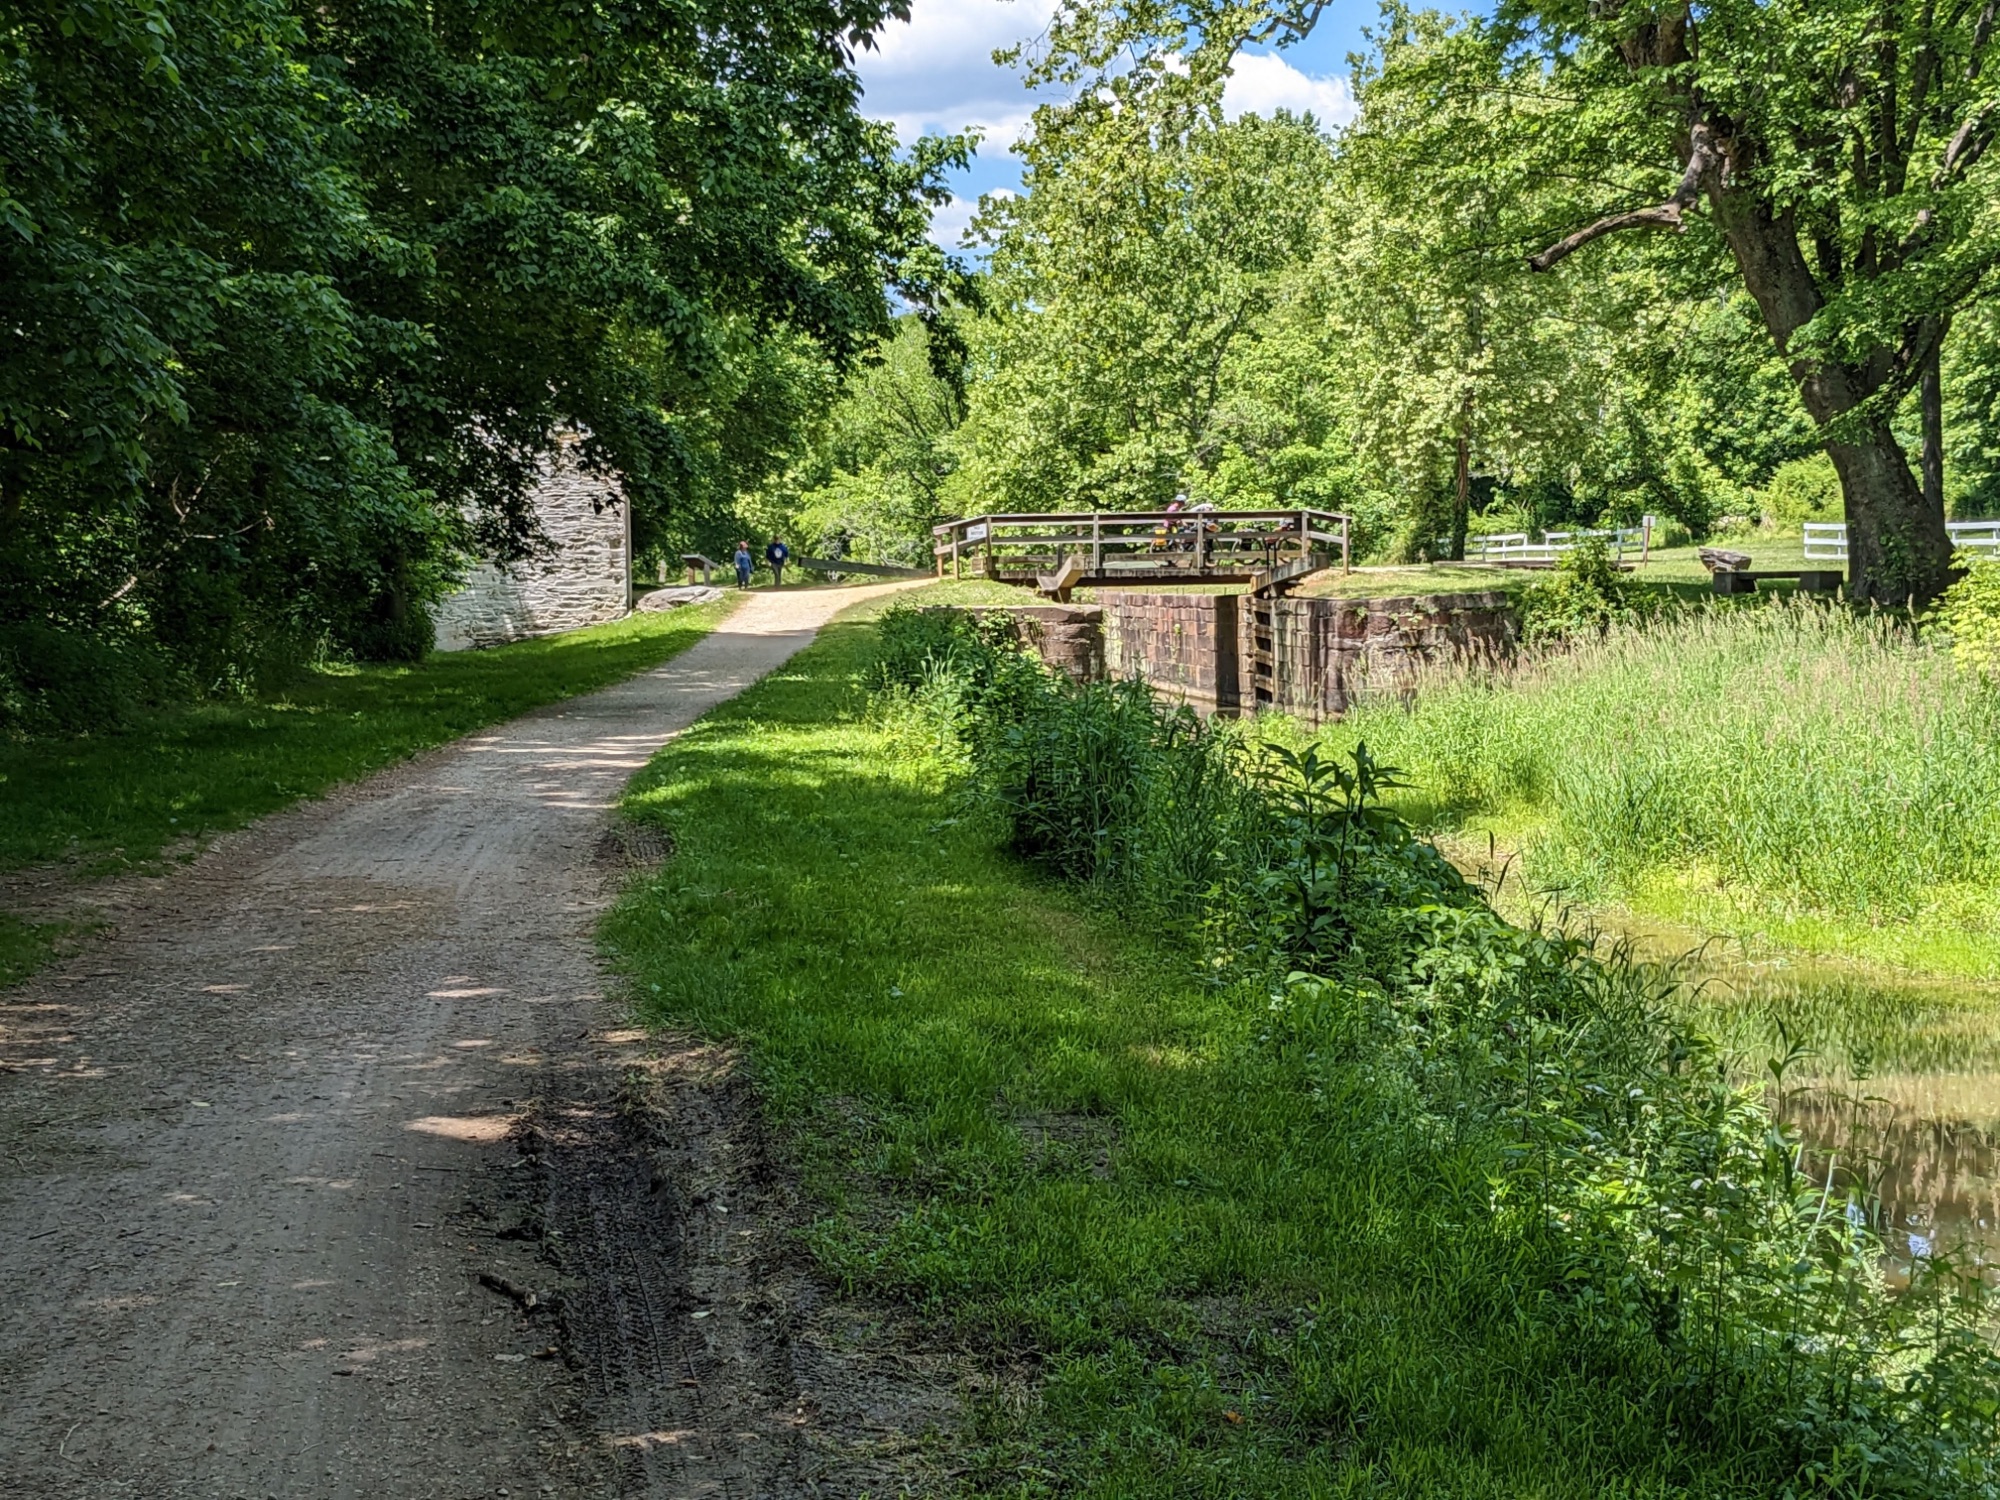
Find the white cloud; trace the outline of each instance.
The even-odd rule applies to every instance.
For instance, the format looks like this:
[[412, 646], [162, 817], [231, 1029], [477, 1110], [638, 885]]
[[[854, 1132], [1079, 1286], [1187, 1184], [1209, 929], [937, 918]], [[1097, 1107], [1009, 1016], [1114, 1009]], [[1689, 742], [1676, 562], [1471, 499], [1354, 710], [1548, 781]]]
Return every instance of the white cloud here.
[[1312, 114], [1324, 128], [1348, 124], [1359, 114], [1348, 80], [1342, 77], [1306, 74], [1276, 54], [1243, 54], [1236, 59], [1224, 93], [1224, 110], [1231, 120], [1248, 113], [1269, 114], [1279, 109]]
[[860, 53], [856, 65], [864, 86], [864, 110], [873, 117], [891, 120], [905, 141], [930, 130], [955, 131], [977, 126], [985, 129], [984, 153], [1004, 152], [1024, 130], [1033, 103], [1015, 71], [993, 64], [992, 52], [1038, 37], [1053, 14], [1053, 0], [915, 0], [910, 22], [891, 22], [877, 37], [877, 51]]
[[964, 235], [978, 207], [978, 199], [954, 196], [949, 203], [933, 210], [931, 225], [931, 238], [934, 243], [947, 250], [959, 249]]
[[[987, 254], [985, 246], [967, 246], [962, 242], [980, 206], [980, 194], [956, 195], [946, 204], [933, 211], [930, 237], [935, 244], [947, 250], [971, 252], [976, 260]], [[995, 187], [984, 196], [1000, 199], [1018, 197], [1016, 190], [1007, 187]]]

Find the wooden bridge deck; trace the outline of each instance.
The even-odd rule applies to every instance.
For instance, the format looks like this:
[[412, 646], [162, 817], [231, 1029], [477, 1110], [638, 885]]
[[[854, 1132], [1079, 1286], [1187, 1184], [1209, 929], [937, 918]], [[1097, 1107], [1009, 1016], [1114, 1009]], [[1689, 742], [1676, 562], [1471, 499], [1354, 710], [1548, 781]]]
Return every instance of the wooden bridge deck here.
[[937, 576], [973, 574], [1063, 595], [1075, 587], [1137, 587], [1192, 583], [1246, 583], [1256, 588], [1280, 586], [1336, 562], [1344, 569], [1350, 565], [1351, 518], [1341, 513], [1310, 509], [1293, 510], [1101, 512], [989, 514], [948, 522], [933, 529]]

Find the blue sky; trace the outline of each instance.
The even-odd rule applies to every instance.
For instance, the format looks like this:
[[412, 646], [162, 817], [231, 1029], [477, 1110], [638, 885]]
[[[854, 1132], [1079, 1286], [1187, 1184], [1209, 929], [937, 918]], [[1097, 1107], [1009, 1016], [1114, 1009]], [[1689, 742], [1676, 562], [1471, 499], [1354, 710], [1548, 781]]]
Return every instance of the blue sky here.
[[[954, 183], [956, 201], [937, 216], [936, 238], [954, 246], [981, 193], [1018, 185], [1020, 167], [1008, 149], [1024, 129], [1033, 101], [1016, 76], [990, 61], [992, 51], [1038, 35], [1051, 15], [1050, 0], [914, 0], [911, 22], [892, 22], [879, 39], [879, 51], [861, 54], [857, 65], [866, 91], [864, 108], [869, 115], [894, 121], [906, 142], [924, 132], [983, 127], [986, 136], [973, 166]], [[1224, 104], [1234, 112], [1262, 112], [1282, 107], [1310, 111], [1326, 123], [1343, 123], [1354, 115], [1346, 58], [1361, 45], [1361, 29], [1378, 15], [1377, 0], [1331, 0], [1310, 39], [1281, 53], [1247, 56], [1239, 61]]]

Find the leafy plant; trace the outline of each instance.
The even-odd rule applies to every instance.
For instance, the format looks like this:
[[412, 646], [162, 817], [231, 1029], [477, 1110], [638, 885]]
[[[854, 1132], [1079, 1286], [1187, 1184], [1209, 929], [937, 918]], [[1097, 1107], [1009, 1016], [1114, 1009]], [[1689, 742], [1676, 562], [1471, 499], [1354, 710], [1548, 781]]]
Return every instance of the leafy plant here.
[[1520, 596], [1521, 640], [1528, 646], [1557, 645], [1602, 633], [1615, 623], [1630, 618], [1632, 612], [1623, 575], [1618, 571], [1604, 537], [1586, 536], [1559, 557], [1552, 575], [1529, 586]]
[[1956, 558], [1962, 574], [1943, 592], [1929, 620], [1948, 636], [1954, 661], [1966, 670], [1988, 678], [2000, 678], [2000, 560], [1961, 551]]
[[[1266, 997], [1256, 1046], [1271, 1058], [1271, 1082], [1305, 1102], [1299, 1141], [1318, 1130], [1379, 1132], [1370, 1168], [1420, 1180], [1454, 1243], [1519, 1325], [1619, 1372], [1656, 1369], [1654, 1396], [1684, 1412], [1686, 1444], [1752, 1454], [1768, 1492], [1815, 1473], [1866, 1469], [1876, 1492], [1935, 1493], [1941, 1441], [1967, 1495], [2000, 1476], [1993, 1443], [1950, 1415], [1991, 1405], [2000, 1370], [1955, 1282], [1939, 1273], [1898, 1302], [1884, 1295], [1874, 1266], [1881, 1248], [1858, 1218], [1797, 1170], [1799, 1144], [1750, 1087], [1738, 1086], [1711, 1044], [1673, 1018], [1674, 979], [1583, 937], [1510, 924], [1383, 800], [1405, 783], [1368, 748], [1254, 746], [1155, 703], [1139, 683], [1077, 686], [1016, 655], [1008, 689], [961, 699], [968, 793], [996, 811], [1009, 849], [1129, 910], [1178, 913], [1202, 971], [1240, 994]], [[1561, 576], [1599, 601], [1616, 586], [1601, 548], [1583, 549]], [[1172, 786], [1201, 789], [1162, 816]]]

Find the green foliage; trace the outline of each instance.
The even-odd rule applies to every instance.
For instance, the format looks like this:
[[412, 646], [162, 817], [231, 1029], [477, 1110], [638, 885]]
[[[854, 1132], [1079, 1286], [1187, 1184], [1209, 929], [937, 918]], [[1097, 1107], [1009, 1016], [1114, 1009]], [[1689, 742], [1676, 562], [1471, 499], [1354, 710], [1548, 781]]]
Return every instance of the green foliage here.
[[1625, 576], [1618, 570], [1604, 538], [1590, 535], [1559, 556], [1555, 569], [1547, 578], [1538, 579], [1519, 595], [1521, 643], [1530, 647], [1558, 645], [1606, 632], [1613, 624], [1632, 617]]
[[1308, 251], [1330, 149], [1310, 119], [1247, 117], [1233, 124], [1185, 120], [1157, 138], [1132, 139], [1130, 123], [1106, 112], [1058, 130], [1039, 130], [1028, 145], [1022, 197], [985, 199], [976, 229], [993, 246], [986, 318], [971, 330], [974, 347], [967, 419], [956, 440], [961, 466], [946, 492], [961, 511], [1162, 507], [1183, 487], [1211, 494], [1219, 468], [1233, 489], [1271, 489], [1270, 468], [1283, 463], [1312, 489], [1315, 470], [1343, 465], [1314, 456], [1323, 434], [1309, 413], [1288, 413], [1276, 422], [1239, 416], [1228, 398], [1237, 361], [1255, 361], [1265, 319], [1286, 295], [1285, 276]]
[[[0, 634], [20, 676], [0, 683], [12, 725], [71, 722], [87, 694], [53, 707], [32, 663], [53, 651], [39, 633], [129, 644], [153, 682], [185, 695], [255, 692], [279, 669], [328, 655], [411, 660], [428, 646], [427, 610], [470, 556], [518, 560], [542, 543], [524, 497], [566, 429], [580, 430], [585, 461], [623, 475], [641, 553], [724, 525], [739, 492], [784, 469], [848, 363], [889, 327], [885, 283], [929, 311], [952, 279], [924, 238], [941, 171], [969, 148], [954, 137], [899, 150], [889, 127], [862, 120], [848, 49], [900, 11], [873, 0], [726, 0], [494, 12], [459, 0], [423, 10], [355, 2], [292, 9], [276, 0], [176, 0], [111, 9], [65, 1], [0, 20]], [[104, 701], [94, 721], [136, 706]]]
[[1843, 515], [1839, 482], [1831, 461], [1820, 453], [1780, 465], [1761, 489], [1759, 510], [1766, 525], [1793, 533], [1805, 522], [1840, 521]]
[[1946, 347], [1942, 380], [1945, 403], [1946, 483], [1948, 507], [1954, 516], [1969, 519], [2000, 517], [2000, 312], [1988, 304], [1970, 309], [1956, 320], [1952, 338]]
[[787, 517], [777, 525], [808, 539], [819, 555], [893, 564], [929, 565], [933, 540], [930, 529], [944, 517], [942, 491], [957, 462], [949, 440], [962, 412], [958, 391], [934, 366], [948, 351], [944, 339], [915, 314], [905, 314], [871, 357], [850, 374], [807, 458], [785, 479]]
[[[1459, 386], [1452, 436], [1461, 450], [1486, 432], [1480, 378], [1493, 360], [1579, 373], [1625, 340], [1675, 354], [1678, 302], [1747, 292], [1822, 446], [1853, 456], [1842, 465], [1855, 597], [1886, 603], [1931, 599], [1947, 580], [1949, 546], [1935, 505], [1926, 503], [1893, 422], [1961, 314], [1975, 313], [2000, 254], [1986, 78], [1999, 40], [1976, 8], [1882, 8], [1872, 0], [1752, 0], [1663, 10], [1523, 0], [1456, 24], [1399, 3], [1387, 6], [1362, 67], [1360, 142], [1380, 148], [1375, 201], [1405, 219], [1433, 204], [1457, 219], [1412, 239], [1418, 293], [1441, 292], [1439, 330], [1458, 349], [1442, 360], [1416, 340], [1414, 369], [1439, 395]], [[1114, 104], [1129, 129], [1166, 128], [1213, 106], [1244, 47], [1282, 45], [1310, 33], [1322, 8], [1187, 0], [1063, 0], [1029, 71], [1030, 82], [1061, 85], [1077, 118]], [[1629, 407], [1627, 491], [1665, 472], [1670, 492], [1709, 489], [1706, 467], [1740, 488], [1720, 445]], [[1580, 313], [1575, 359], [1532, 357], [1544, 330], [1534, 308], [1565, 303]], [[1661, 463], [1646, 451], [1661, 434], [1695, 440], [1704, 465]], [[1698, 531], [1701, 507], [1687, 502], [1676, 513]], [[1523, 289], [1532, 269], [1562, 289]], [[1429, 434], [1450, 402], [1430, 399]], [[1501, 426], [1492, 465], [1516, 439]], [[1615, 399], [1591, 404], [1616, 421]]]
[[1958, 558], [1961, 576], [1943, 593], [1929, 620], [1943, 630], [1949, 640], [1953, 660], [1964, 669], [1992, 680], [2000, 680], [2000, 560], [1961, 552]]
[[[1229, 776], [1221, 839], [1193, 812], [1179, 822], [1213, 852], [1208, 892], [1178, 898], [1216, 923], [1168, 921], [1179, 879], [1145, 853], [1171, 758], [1205, 763], [1216, 745], [1044, 676], [973, 711], [977, 779], [954, 794], [931, 769], [886, 756], [888, 737], [857, 691], [872, 669], [868, 632], [848, 625], [662, 753], [627, 805], [673, 828], [677, 859], [619, 906], [606, 932], [648, 1015], [735, 1042], [816, 1208], [808, 1245], [842, 1287], [967, 1350], [969, 1387], [1011, 1382], [940, 1440], [939, 1464], [980, 1492], [1011, 1493], [1031, 1468], [1050, 1492], [1089, 1494], [1635, 1495], [1979, 1494], [1992, 1485], [1992, 1359], [1933, 1279], [1899, 1302], [1882, 1294], [1868, 1237], [1792, 1171], [1792, 1145], [1704, 1044], [1667, 1016], [1668, 982], [1559, 936], [1509, 927], [1380, 805], [1381, 769], [1346, 755], [1267, 760], [1262, 777]], [[1106, 838], [1132, 855], [1074, 885], [1045, 873], [1084, 844], [1065, 831], [1027, 868], [994, 846], [1021, 825], [983, 792], [1010, 730], [1047, 720], [1029, 739], [1129, 733], [1134, 742], [1093, 759], [1104, 788], [1046, 780], [1058, 830], [1113, 816]]]

